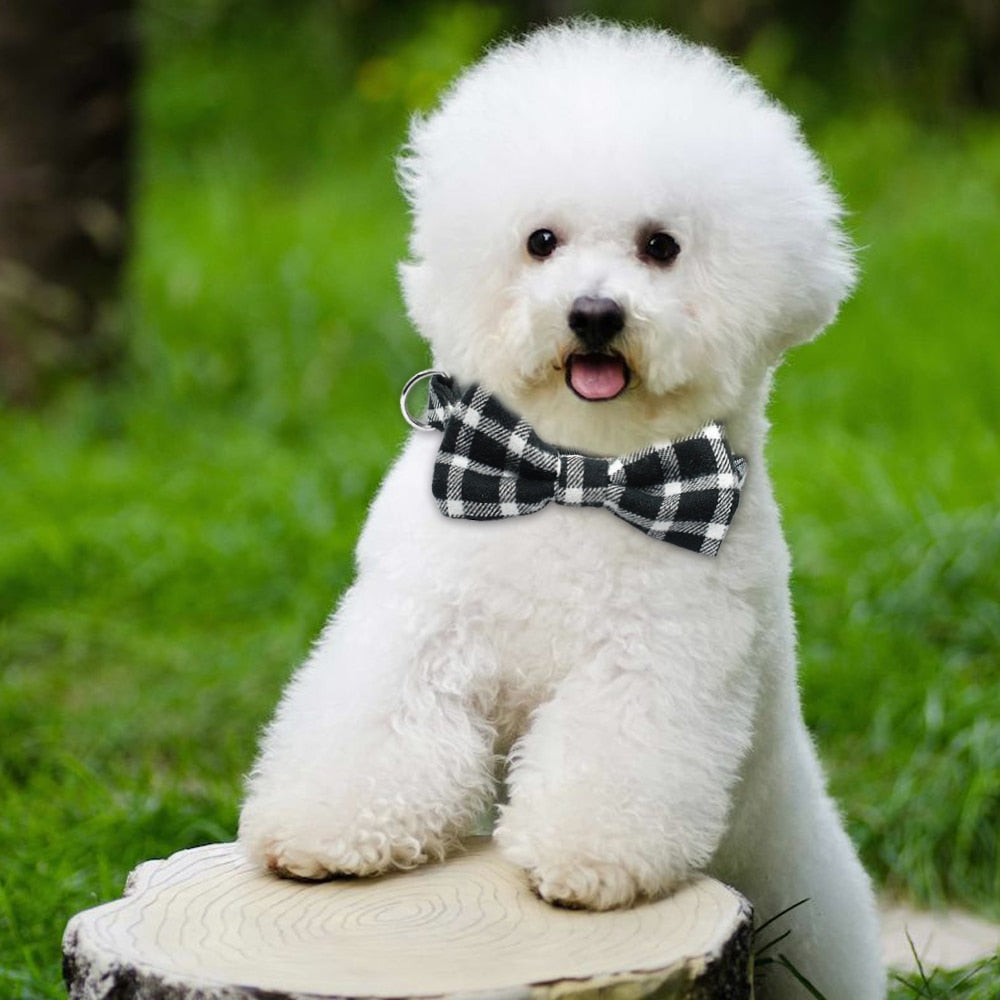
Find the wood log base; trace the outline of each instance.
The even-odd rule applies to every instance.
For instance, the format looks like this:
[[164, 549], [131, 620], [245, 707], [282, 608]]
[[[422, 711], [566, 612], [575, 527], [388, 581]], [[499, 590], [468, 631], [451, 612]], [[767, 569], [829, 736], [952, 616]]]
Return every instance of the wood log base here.
[[623, 910], [597, 913], [554, 908], [533, 895], [522, 872], [501, 859], [489, 838], [471, 838], [465, 852], [445, 862], [378, 878], [306, 883], [277, 879], [247, 863], [236, 844], [210, 845], [142, 864], [130, 876], [123, 899], [79, 913], [69, 921], [63, 942], [65, 977], [71, 1000], [301, 1000], [438, 997], [453, 1000], [641, 1000], [748, 1000], [751, 996], [751, 908], [742, 895], [716, 881], [700, 876], [669, 898]]

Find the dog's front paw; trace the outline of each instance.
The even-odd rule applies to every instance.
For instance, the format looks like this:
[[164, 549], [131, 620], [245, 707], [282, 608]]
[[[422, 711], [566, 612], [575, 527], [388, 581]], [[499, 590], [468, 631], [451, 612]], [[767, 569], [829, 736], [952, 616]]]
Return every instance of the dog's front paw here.
[[431, 855], [438, 853], [429, 845], [422, 844], [416, 837], [406, 837], [395, 841], [385, 834], [374, 830], [357, 830], [344, 835], [330, 838], [318, 838], [307, 835], [298, 837], [275, 837], [261, 847], [258, 857], [269, 870], [281, 876], [312, 880], [323, 879], [338, 875], [368, 876], [381, 874], [390, 870], [412, 868], [428, 860]]
[[393, 870], [410, 869], [429, 860], [443, 858], [454, 838], [445, 830], [425, 828], [418, 833], [413, 823], [363, 808], [348, 821], [318, 806], [307, 814], [301, 809], [293, 815], [286, 811], [273, 811], [248, 803], [244, 808], [240, 823], [239, 840], [247, 857], [255, 863], [281, 876], [312, 880], [319, 880], [339, 875], [370, 876]]
[[638, 881], [626, 868], [613, 863], [590, 859], [567, 859], [547, 865], [539, 865], [529, 870], [528, 874], [532, 887], [542, 899], [554, 905], [580, 909], [605, 910], [630, 906], [642, 893]]
[[602, 847], [599, 841], [586, 842], [578, 836], [554, 836], [551, 831], [528, 831], [509, 821], [513, 818], [508, 811], [495, 832], [495, 836], [506, 858], [524, 870], [533, 889], [544, 900], [554, 905], [578, 909], [606, 910], [630, 906], [641, 898], [655, 898], [671, 890], [680, 881], [644, 854], [641, 844], [628, 849]]
[[528, 809], [515, 801], [504, 807], [494, 835], [505, 857], [525, 871], [531, 885], [541, 898], [554, 905], [599, 910], [627, 907], [641, 899], [655, 899], [671, 892], [692, 873], [690, 866], [678, 863], [664, 837], [643, 835], [644, 827], [640, 825], [637, 830], [599, 829], [592, 823], [556, 823], [537, 808]]

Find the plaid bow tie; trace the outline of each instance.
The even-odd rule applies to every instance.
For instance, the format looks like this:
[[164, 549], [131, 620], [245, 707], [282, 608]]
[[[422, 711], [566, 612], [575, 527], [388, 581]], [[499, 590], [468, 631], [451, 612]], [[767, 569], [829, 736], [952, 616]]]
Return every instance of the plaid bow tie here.
[[652, 537], [710, 556], [716, 556], [737, 508], [746, 472], [746, 459], [731, 455], [721, 424], [710, 423], [693, 436], [668, 444], [647, 448], [618, 459], [564, 453], [542, 441], [532, 429], [478, 384], [461, 392], [450, 377], [436, 372], [430, 380], [426, 425], [445, 432], [434, 466], [432, 491], [442, 512], [450, 517], [477, 520], [492, 520], [534, 513], [551, 502], [567, 505], [604, 507]]

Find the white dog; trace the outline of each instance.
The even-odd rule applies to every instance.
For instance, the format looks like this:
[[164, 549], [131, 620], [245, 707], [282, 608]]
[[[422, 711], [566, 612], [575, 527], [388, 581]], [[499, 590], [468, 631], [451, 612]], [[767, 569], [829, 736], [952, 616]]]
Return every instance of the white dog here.
[[[370, 875], [442, 857], [472, 828], [504, 778], [510, 801], [500, 807], [495, 837], [545, 900], [602, 910], [669, 892], [693, 872], [707, 871], [744, 891], [762, 920], [807, 897], [774, 931], [792, 929], [780, 949], [831, 1000], [875, 1000], [885, 995], [872, 893], [830, 799], [799, 709], [787, 554], [765, 466], [766, 406], [772, 372], [786, 349], [814, 337], [832, 318], [855, 277], [838, 204], [792, 118], [722, 58], [663, 33], [588, 22], [549, 28], [498, 49], [460, 79], [435, 113], [415, 122], [400, 174], [413, 208], [412, 261], [401, 268], [409, 313], [451, 381], [437, 380], [437, 424], [458, 439], [479, 427], [481, 451], [510, 436], [493, 508], [466, 473], [478, 471], [482, 454], [437, 456], [441, 433], [414, 434], [376, 497], [358, 547], [358, 574], [308, 661], [296, 674], [263, 741], [242, 814], [239, 838], [250, 856], [278, 873], [309, 879], [340, 873]], [[635, 464], [667, 467], [685, 446], [720, 459], [705, 481], [650, 486], [658, 511], [638, 514], [618, 483]], [[530, 506], [510, 471], [542, 443], [552, 502], [538, 513], [506, 517]], [[601, 466], [610, 485], [595, 501], [573, 455], [630, 457]], [[807, 997], [793, 977], [776, 970], [759, 996]], [[490, 430], [502, 409], [521, 421], [508, 432]]]

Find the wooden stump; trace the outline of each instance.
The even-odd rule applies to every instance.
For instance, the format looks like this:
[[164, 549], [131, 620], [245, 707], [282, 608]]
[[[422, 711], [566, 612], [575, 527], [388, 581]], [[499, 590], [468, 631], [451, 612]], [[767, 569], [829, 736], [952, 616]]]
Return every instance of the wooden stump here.
[[591, 996], [603, 1000], [749, 1000], [751, 911], [743, 897], [717, 881], [701, 877], [666, 899], [625, 910], [596, 913], [553, 908], [529, 890], [524, 875], [501, 859], [488, 838], [472, 838], [465, 853], [446, 862], [375, 879], [347, 879], [311, 884], [277, 879], [248, 864], [235, 844], [219, 844], [181, 852], [166, 860], [146, 862], [131, 874], [123, 899], [82, 912], [69, 920], [64, 939], [64, 970], [71, 1000], [278, 1000], [439, 997], [485, 1000], [559, 1000]]

